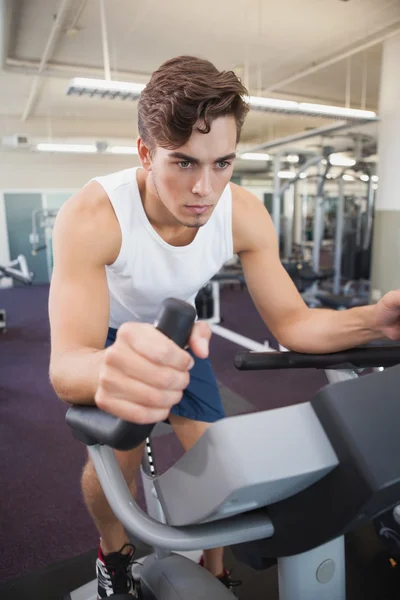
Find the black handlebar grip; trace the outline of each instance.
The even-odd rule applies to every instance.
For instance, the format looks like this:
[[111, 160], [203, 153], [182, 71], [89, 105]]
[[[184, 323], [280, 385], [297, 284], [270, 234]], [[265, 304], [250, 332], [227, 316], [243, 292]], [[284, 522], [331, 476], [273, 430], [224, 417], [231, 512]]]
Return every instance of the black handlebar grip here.
[[308, 354], [292, 352], [239, 352], [234, 359], [235, 367], [239, 370], [264, 370], [309, 368], [322, 369], [344, 369], [349, 370], [378, 367], [388, 368], [400, 363], [400, 345], [382, 345], [380, 346], [359, 347], [334, 353], [320, 354]]
[[196, 309], [191, 305], [179, 299], [169, 298], [163, 302], [155, 323], [156, 328], [172, 340], [179, 346], [183, 348], [187, 345], [194, 323], [196, 316]]
[[[66, 419], [73, 431], [74, 437], [88, 445], [103, 444], [119, 450], [128, 450], [139, 446], [150, 434], [155, 424], [137, 424], [125, 421], [117, 417], [104, 412], [94, 406], [73, 406], [67, 411]], [[163, 302], [155, 323], [156, 328], [182, 348], [186, 346], [190, 336], [196, 316], [195, 308], [188, 303], [170, 298]]]

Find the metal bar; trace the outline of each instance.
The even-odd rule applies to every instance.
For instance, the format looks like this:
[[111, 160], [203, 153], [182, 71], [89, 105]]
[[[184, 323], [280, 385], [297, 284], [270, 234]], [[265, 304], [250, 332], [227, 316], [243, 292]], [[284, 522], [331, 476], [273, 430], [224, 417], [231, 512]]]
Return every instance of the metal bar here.
[[48, 38], [38, 69], [37, 74], [32, 83], [29, 95], [21, 120], [26, 121], [30, 114], [36, 100], [42, 81], [41, 75], [46, 65], [48, 60], [53, 53], [60, 34], [64, 25], [66, 14], [71, 4], [71, 0], [61, 0], [61, 3]]
[[69, 29], [75, 29], [78, 25], [79, 21], [88, 1], [89, 0], [82, 0], [81, 3], [76, 12], [72, 22], [70, 26], [69, 25]]
[[288, 259], [292, 255], [293, 247], [293, 225], [295, 206], [295, 185], [287, 189], [285, 194], [281, 197], [284, 204], [284, 213], [285, 217], [284, 224], [285, 228], [284, 235], [283, 259]]
[[363, 66], [362, 83], [361, 98], [361, 102], [360, 106], [361, 110], [365, 110], [366, 108], [367, 95], [368, 75], [368, 69], [366, 52], [364, 52], [363, 59]]
[[[87, 65], [71, 65], [63, 63], [56, 63], [49, 61], [42, 74], [44, 76], [48, 76], [64, 78], [75, 77], [83, 77], [104, 78], [104, 68], [94, 67]], [[8, 57], [5, 62], [5, 70], [16, 73], [21, 72], [25, 74], [36, 74], [39, 65], [39, 61], [24, 59], [20, 59]], [[142, 72], [118, 71], [119, 76], [123, 81], [147, 82], [151, 74]]]
[[330, 168], [329, 160], [324, 172], [322, 172], [322, 164], [320, 164], [318, 176], [319, 180], [317, 187], [317, 193], [314, 220], [313, 243], [313, 270], [318, 274], [320, 267], [320, 255], [321, 243], [323, 238], [324, 228], [324, 215], [325, 211], [324, 198], [324, 187], [326, 179], [326, 176]]
[[10, 30], [12, 18], [11, 7], [11, 3], [6, 0], [0, 0], [0, 69], [4, 68], [6, 62], [9, 46]]
[[273, 199], [272, 216], [273, 222], [277, 235], [279, 245], [280, 233], [281, 192], [280, 185], [279, 173], [281, 168], [281, 153], [275, 154], [274, 163], [274, 186]]
[[356, 122], [352, 121], [341, 121], [333, 125], [328, 125], [318, 128], [313, 129], [313, 130], [279, 138], [250, 148], [246, 148], [246, 152], [256, 152], [260, 150], [272, 149], [277, 147], [317, 136], [325, 135], [339, 131], [352, 128], [356, 126], [359, 127], [368, 123], [371, 123], [379, 121], [378, 117], [375, 119], [370, 119]]
[[341, 271], [342, 253], [343, 241], [344, 219], [344, 182], [343, 178], [340, 178], [339, 183], [339, 193], [336, 217], [335, 247], [334, 258], [334, 267], [335, 275], [334, 273], [333, 292], [335, 294], [339, 294], [341, 286]]
[[265, 352], [270, 352], [275, 351], [270, 348], [268, 343], [264, 343], [257, 342], [253, 340], [235, 332], [225, 328], [217, 324], [213, 324], [212, 321], [210, 324], [213, 334], [217, 335], [232, 342], [237, 345], [245, 348], [252, 351]]
[[375, 192], [373, 183], [370, 176], [368, 184], [368, 196], [367, 219], [367, 231], [363, 241], [363, 250], [367, 251], [370, 246], [372, 239], [372, 232], [374, 212], [375, 200]]
[[281, 186], [280, 191], [281, 195], [283, 195], [287, 189], [296, 183], [300, 179], [300, 175], [308, 170], [310, 167], [320, 163], [323, 158], [322, 154], [321, 156], [314, 156], [307, 160], [298, 171], [295, 177], [287, 182]]
[[104, 70], [104, 76], [106, 80], [111, 80], [110, 59], [109, 49], [108, 45], [107, 30], [106, 20], [105, 7], [104, 0], [99, 0], [100, 10], [101, 29], [102, 43], [103, 52]]
[[318, 273], [320, 266], [320, 250], [322, 235], [323, 206], [324, 200], [319, 196], [317, 196], [314, 216], [313, 239], [313, 250], [312, 254], [313, 258], [312, 260], [313, 268], [314, 272]]
[[95, 445], [88, 448], [100, 482], [110, 506], [116, 516], [129, 533], [136, 536], [143, 541], [158, 548], [164, 548], [172, 551], [179, 550], [195, 550], [230, 545], [237, 542], [239, 533], [242, 542], [271, 537], [275, 531], [271, 521], [265, 513], [259, 514], [247, 513], [230, 518], [208, 523], [178, 527], [173, 527], [157, 522], [140, 509], [133, 498], [128, 486], [124, 478], [113, 450], [108, 446]]
[[303, 225], [303, 197], [300, 192], [299, 188], [295, 183], [294, 188], [294, 209], [294, 219], [293, 240], [295, 245], [301, 246], [303, 241], [303, 231], [302, 233]]
[[355, 54], [357, 54], [386, 40], [396, 35], [400, 32], [400, 21], [398, 21], [389, 27], [390, 31], [386, 28], [377, 32], [374, 36], [363, 42], [346, 48], [340, 52], [317, 63], [293, 75], [279, 81], [269, 86], [263, 90], [263, 93], [272, 91], [286, 86], [331, 65], [341, 61]]
[[347, 59], [346, 72], [346, 99], [345, 104], [346, 108], [350, 108], [351, 104], [351, 74], [352, 68], [351, 61], [351, 57], [350, 55]]
[[362, 231], [362, 207], [359, 203], [359, 205], [356, 205], [356, 246], [357, 250], [361, 249]]

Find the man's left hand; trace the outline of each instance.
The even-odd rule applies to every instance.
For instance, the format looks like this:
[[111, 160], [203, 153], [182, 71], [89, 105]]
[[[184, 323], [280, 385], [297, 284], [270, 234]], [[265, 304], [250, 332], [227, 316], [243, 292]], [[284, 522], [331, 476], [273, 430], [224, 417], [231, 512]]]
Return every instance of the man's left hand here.
[[400, 340], [400, 290], [388, 292], [375, 306], [375, 321], [377, 330], [381, 332], [383, 336], [395, 341]]

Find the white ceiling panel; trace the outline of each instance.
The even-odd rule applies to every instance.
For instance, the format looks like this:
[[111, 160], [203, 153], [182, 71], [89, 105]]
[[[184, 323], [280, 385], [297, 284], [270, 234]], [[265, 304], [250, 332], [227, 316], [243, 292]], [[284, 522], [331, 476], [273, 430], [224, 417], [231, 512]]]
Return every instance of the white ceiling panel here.
[[[112, 78], [146, 79], [151, 72], [167, 59], [182, 54], [191, 54], [209, 59], [222, 69], [235, 69], [254, 95], [269, 87], [369, 38], [385, 28], [400, 25], [400, 0], [256, 0], [206, 0], [184, 3], [180, 0], [105, 0]], [[46, 124], [47, 132], [49, 120], [70, 122], [72, 130], [92, 131], [97, 121], [99, 134], [115, 125], [116, 135], [120, 136], [125, 122], [127, 139], [136, 134], [136, 103], [128, 103], [67, 97], [65, 91], [70, 77], [82, 74], [80, 67], [87, 66], [97, 68], [97, 76], [103, 76], [103, 54], [98, 0], [0, 0], [14, 7], [14, 16], [7, 55], [14, 60], [13, 73], [0, 71], [0, 117], [18, 122], [26, 107], [33, 79], [22, 69], [39, 63], [61, 5], [67, 6], [62, 28], [59, 32], [49, 59], [53, 72], [41, 82], [27, 119]], [[344, 105], [346, 101], [346, 80], [349, 61], [343, 60], [275, 90], [273, 94], [319, 102]], [[366, 73], [366, 102], [368, 108], [374, 109], [378, 107], [382, 46], [379, 44], [351, 58], [351, 107], [360, 108]], [[243, 142], [251, 144], [314, 127], [327, 122], [315, 119], [262, 114], [253, 112], [249, 116], [243, 132]], [[63, 70], [55, 78], [54, 68]]]

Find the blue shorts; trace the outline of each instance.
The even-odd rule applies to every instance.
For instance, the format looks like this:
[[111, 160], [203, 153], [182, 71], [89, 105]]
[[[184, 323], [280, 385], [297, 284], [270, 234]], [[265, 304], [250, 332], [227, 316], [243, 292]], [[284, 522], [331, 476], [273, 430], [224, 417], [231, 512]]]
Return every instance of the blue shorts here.
[[[199, 359], [189, 349], [188, 351], [195, 360], [195, 364], [190, 373], [190, 382], [183, 394], [181, 401], [171, 409], [171, 413], [193, 420], [211, 423], [224, 418], [225, 414], [215, 375], [209, 359]], [[105, 348], [111, 345], [115, 342], [117, 331], [116, 329], [109, 328]]]

